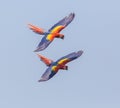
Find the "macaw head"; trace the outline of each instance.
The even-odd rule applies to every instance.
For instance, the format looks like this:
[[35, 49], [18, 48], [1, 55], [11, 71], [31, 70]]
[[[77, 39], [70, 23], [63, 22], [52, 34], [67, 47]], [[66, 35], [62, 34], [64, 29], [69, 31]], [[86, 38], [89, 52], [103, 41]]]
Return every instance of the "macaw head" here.
[[59, 38], [64, 39], [64, 35], [63, 34], [59, 34]]
[[63, 66], [62, 65], [60, 69], [67, 70], [68, 70], [68, 66], [64, 65]]

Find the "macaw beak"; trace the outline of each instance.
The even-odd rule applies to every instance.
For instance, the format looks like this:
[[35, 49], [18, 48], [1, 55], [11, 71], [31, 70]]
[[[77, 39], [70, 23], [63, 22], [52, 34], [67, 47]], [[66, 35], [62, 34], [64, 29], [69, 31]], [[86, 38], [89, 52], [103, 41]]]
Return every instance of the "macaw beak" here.
[[64, 35], [60, 37], [62, 38], [61, 39], [65, 40], [64, 39]]

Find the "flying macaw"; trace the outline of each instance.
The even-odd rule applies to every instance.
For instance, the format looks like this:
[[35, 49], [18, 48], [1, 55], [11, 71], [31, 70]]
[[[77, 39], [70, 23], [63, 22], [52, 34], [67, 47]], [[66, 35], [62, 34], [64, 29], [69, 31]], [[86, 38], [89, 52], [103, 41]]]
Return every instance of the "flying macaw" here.
[[44, 36], [38, 46], [34, 52], [38, 52], [43, 50], [48, 47], [50, 43], [55, 39], [53, 38], [59, 38], [64, 39], [64, 35], [59, 33], [61, 32], [60, 31], [66, 27], [69, 23], [72, 23], [70, 22], [74, 19], [75, 15], [76, 14], [73, 13], [69, 14], [69, 16], [67, 16], [61, 20], [53, 26], [46, 32], [45, 30], [44, 32], [44, 29], [38, 27], [30, 24], [28, 24], [29, 28], [35, 32], [36, 33], [41, 35], [45, 35]]
[[39, 81], [39, 82], [46, 81], [53, 77], [58, 71], [60, 69], [64, 70], [68, 70], [68, 66], [66, 64], [71, 61], [75, 59], [76, 59], [82, 55], [83, 51], [81, 49], [80, 51], [71, 53], [59, 59], [55, 62], [54, 61], [43, 56], [39, 54], [37, 54], [41, 61], [43, 61], [48, 67], [43, 75], [42, 75], [40, 80]]

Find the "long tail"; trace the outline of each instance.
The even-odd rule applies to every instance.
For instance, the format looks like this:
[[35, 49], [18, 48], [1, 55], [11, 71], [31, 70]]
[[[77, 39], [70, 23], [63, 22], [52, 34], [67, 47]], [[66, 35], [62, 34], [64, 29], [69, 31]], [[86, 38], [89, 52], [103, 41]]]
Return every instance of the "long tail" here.
[[50, 66], [53, 61], [52, 60], [47, 58], [40, 54], [37, 54], [41, 61], [43, 62], [48, 66]]
[[31, 24], [28, 24], [28, 27], [34, 32], [41, 35], [44, 35], [45, 33], [43, 29], [38, 27]]

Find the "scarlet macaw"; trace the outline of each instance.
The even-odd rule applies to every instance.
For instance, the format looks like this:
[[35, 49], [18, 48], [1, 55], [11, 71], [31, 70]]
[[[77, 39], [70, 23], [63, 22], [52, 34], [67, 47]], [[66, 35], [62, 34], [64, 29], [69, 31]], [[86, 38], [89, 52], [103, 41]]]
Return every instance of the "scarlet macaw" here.
[[35, 32], [36, 33], [41, 35], [45, 35], [44, 36], [38, 46], [34, 52], [42, 51], [43, 50], [48, 47], [50, 43], [55, 39], [53, 38], [59, 38], [64, 39], [64, 35], [59, 33], [61, 32], [60, 31], [66, 27], [69, 23], [72, 23], [70, 22], [74, 19], [75, 15], [76, 14], [73, 13], [69, 14], [69, 16], [67, 16], [61, 20], [53, 26], [46, 32], [41, 28], [35, 26], [30, 24], [28, 24], [29, 28]]
[[40, 61], [43, 61], [48, 67], [45, 72], [42, 76], [40, 80], [39, 81], [39, 82], [46, 81], [53, 77], [58, 71], [60, 69], [64, 70], [68, 70], [68, 66], [66, 64], [71, 61], [75, 59], [76, 59], [82, 55], [83, 51], [81, 49], [80, 51], [71, 53], [59, 59], [55, 62], [54, 61], [43, 56], [39, 54], [38, 53], [38, 57], [42, 60]]

